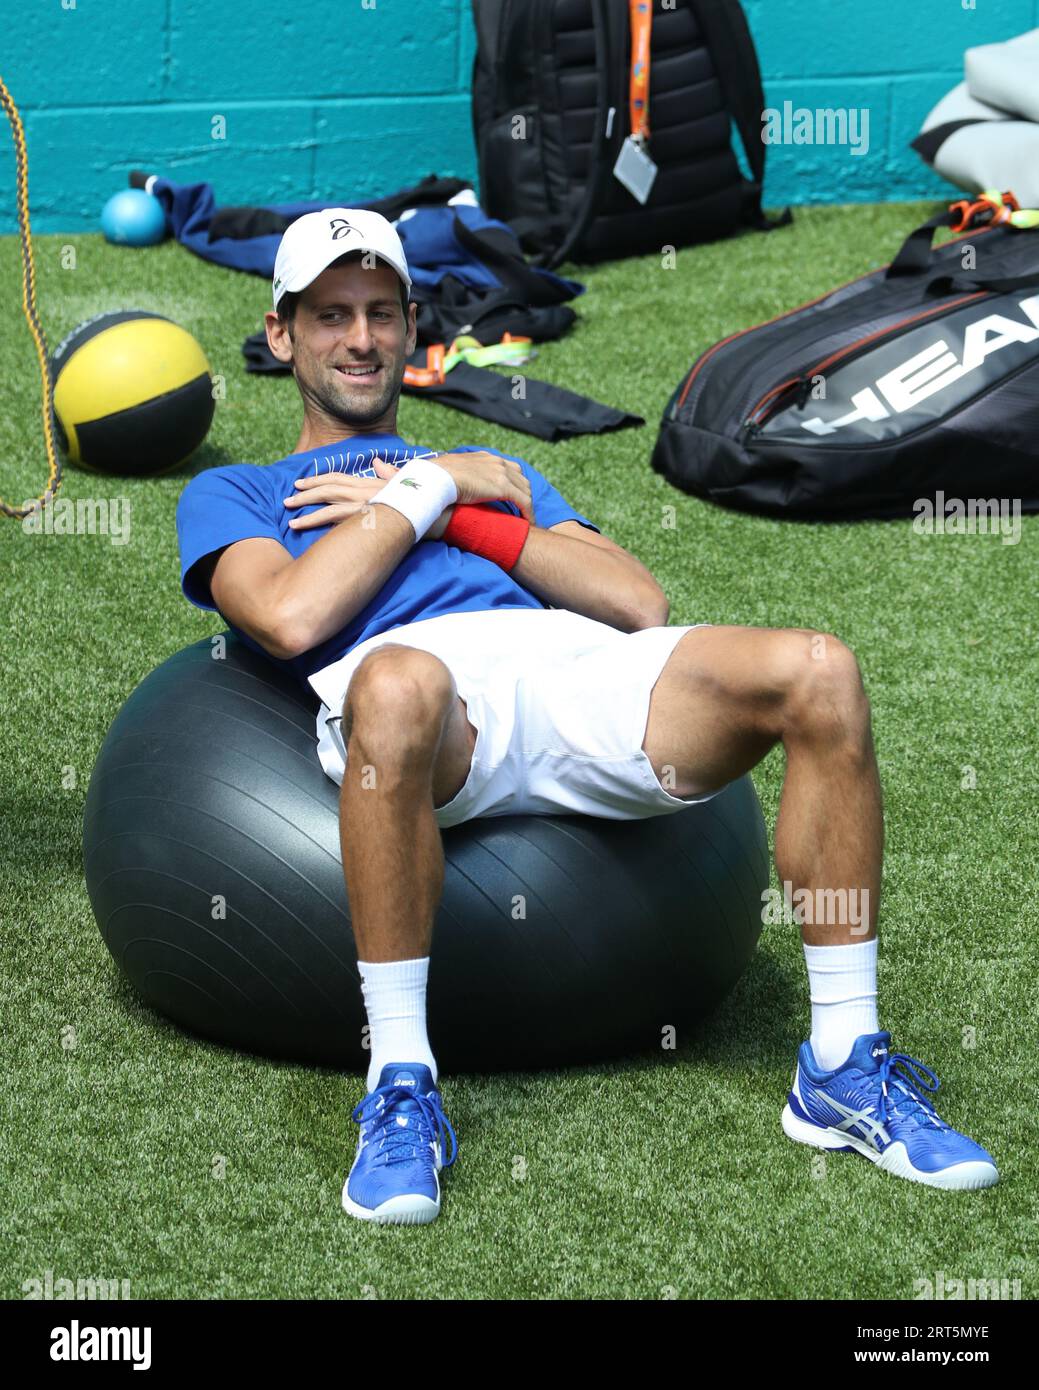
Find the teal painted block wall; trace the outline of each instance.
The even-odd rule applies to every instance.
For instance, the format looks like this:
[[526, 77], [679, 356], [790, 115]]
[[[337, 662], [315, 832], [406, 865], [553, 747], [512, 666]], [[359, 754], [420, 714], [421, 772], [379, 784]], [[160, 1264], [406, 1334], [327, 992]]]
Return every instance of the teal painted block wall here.
[[[31, 222], [36, 232], [94, 231], [103, 202], [139, 167], [181, 182], [210, 181], [220, 204], [357, 199], [393, 192], [432, 172], [476, 179], [468, 94], [475, 39], [468, 0], [310, 0], [305, 7], [274, 0], [27, 0], [7, 15], [0, 72], [21, 112], [28, 143]], [[815, 0], [746, 0], [747, 15], [759, 50], [769, 107], [858, 109], [860, 155], [848, 145], [775, 144], [770, 147], [766, 203], [854, 202], [944, 195], [950, 187], [927, 170], [907, 145], [932, 104], [961, 78], [964, 48], [1007, 38], [1039, 24], [1039, 0]], [[0, 233], [15, 232], [13, 145], [5, 121], [0, 142]]]

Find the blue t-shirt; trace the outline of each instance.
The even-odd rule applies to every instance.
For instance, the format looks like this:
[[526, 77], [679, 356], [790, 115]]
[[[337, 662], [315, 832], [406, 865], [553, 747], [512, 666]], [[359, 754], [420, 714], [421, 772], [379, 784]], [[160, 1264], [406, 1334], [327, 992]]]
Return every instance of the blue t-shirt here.
[[[278, 540], [295, 559], [330, 529], [326, 526], [298, 531], [289, 527], [289, 518], [311, 513], [323, 504], [289, 509], [283, 500], [294, 493], [295, 479], [331, 472], [377, 478], [372, 462], [375, 455], [399, 466], [414, 456], [429, 456], [431, 451], [388, 435], [354, 435], [336, 444], [295, 454], [271, 465], [234, 464], [205, 471], [189, 481], [176, 507], [183, 593], [198, 607], [216, 611], [209, 588], [195, 566], [210, 553], [243, 539], [261, 537]], [[308, 676], [332, 663], [362, 641], [396, 627], [451, 612], [523, 607], [544, 608], [545, 604], [494, 562], [439, 540], [424, 539], [414, 544], [370, 601], [342, 630], [286, 665], [305, 683]], [[530, 483], [536, 525], [544, 529], [572, 519], [597, 532], [600, 528], [570, 507], [560, 493], [528, 462], [515, 458]], [[498, 500], [487, 505], [520, 516], [515, 504]], [[256, 651], [263, 648], [230, 623], [231, 630]], [[483, 446], [462, 446], [450, 452], [476, 452]]]

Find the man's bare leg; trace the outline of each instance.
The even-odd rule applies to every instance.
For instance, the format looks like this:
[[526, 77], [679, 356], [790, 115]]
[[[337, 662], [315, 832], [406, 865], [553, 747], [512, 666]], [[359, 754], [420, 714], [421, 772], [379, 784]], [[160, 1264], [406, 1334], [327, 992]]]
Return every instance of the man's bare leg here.
[[679, 640], [652, 693], [644, 747], [659, 778], [668, 776], [671, 794], [688, 797], [715, 789], [751, 770], [778, 741], [784, 745], [787, 766], [775, 835], [775, 862], [781, 882], [791, 884], [795, 903], [806, 890], [813, 901], [848, 905], [849, 912], [835, 914], [842, 919], [818, 923], [810, 912], [801, 932], [806, 945], [837, 945], [874, 939], [880, 890], [883, 831], [880, 783], [872, 744], [869, 707], [854, 655], [837, 638], [801, 629], [781, 630], [720, 626], [697, 628]]
[[477, 735], [449, 669], [438, 657], [408, 645], [384, 644], [359, 664], [345, 698], [341, 732], [346, 748], [346, 770], [339, 799], [339, 838], [357, 951], [361, 960], [406, 960], [428, 955], [437, 907], [444, 884], [444, 851], [433, 807], [446, 805], [466, 783]]
[[787, 906], [801, 926], [812, 1009], [811, 1047], [818, 1064], [829, 1070], [841, 1066], [859, 1039], [877, 1034], [877, 920], [883, 836], [880, 784], [872, 744], [869, 707], [854, 655], [837, 638], [807, 631], [704, 626], [680, 638], [652, 693], [644, 747], [659, 778], [668, 776], [668, 791], [686, 797], [717, 789], [751, 769], [779, 741], [786, 753], [786, 772], [775, 832], [775, 860]]
[[936, 1089], [925, 1074], [896, 1059], [876, 1017], [876, 926], [883, 838], [880, 784], [872, 745], [868, 705], [854, 657], [838, 639], [809, 631], [721, 628], [695, 629], [679, 641], [652, 694], [644, 747], [657, 774], [675, 796], [692, 796], [721, 786], [751, 768], [775, 742], [783, 742], [787, 764], [775, 837], [777, 869], [797, 909], [811, 908], [801, 927], [812, 1002], [812, 1036], [800, 1054], [782, 1118], [782, 1131], [795, 1141], [825, 1150], [854, 1150], [895, 1176], [944, 1189], [975, 1189], [998, 1182], [996, 1163], [984, 1148], [940, 1120], [927, 1093]]
[[398, 644], [385, 644], [366, 657], [354, 672], [344, 703], [342, 731], [348, 759], [339, 802], [342, 859], [368, 1022], [370, 1057], [367, 1086], [372, 1090], [387, 1063], [410, 1062], [428, 1066], [435, 1082], [437, 1069], [427, 1035], [425, 998], [433, 924], [443, 885], [445, 857], [433, 807], [446, 804], [466, 782], [476, 738], [448, 667], [431, 653]]
[[440, 1106], [436, 1065], [426, 1031], [426, 989], [433, 922], [443, 883], [444, 856], [434, 809], [449, 802], [465, 784], [477, 735], [446, 665], [432, 654], [398, 644], [385, 644], [365, 658], [354, 673], [344, 703], [342, 729], [348, 755], [340, 802], [341, 847], [371, 1045], [366, 1096], [353, 1115], [360, 1125], [357, 1154], [341, 1194], [344, 1210], [358, 1219], [393, 1224], [416, 1224], [434, 1220], [440, 1211], [440, 1169], [454, 1162], [454, 1134]]
[[362, 661], [353, 675], [344, 705], [342, 730], [348, 758], [340, 798], [341, 853], [354, 933], [360, 960], [383, 962], [428, 957], [435, 914], [443, 886], [444, 855], [433, 807], [443, 806], [459, 792], [468, 775], [477, 734], [447, 666], [431, 653], [397, 644], [383, 644]]

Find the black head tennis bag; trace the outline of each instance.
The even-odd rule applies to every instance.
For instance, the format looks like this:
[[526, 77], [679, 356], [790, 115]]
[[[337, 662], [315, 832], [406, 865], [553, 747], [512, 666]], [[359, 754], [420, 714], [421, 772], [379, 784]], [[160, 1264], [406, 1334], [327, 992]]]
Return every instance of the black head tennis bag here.
[[[920, 498], [1019, 498], [1022, 510], [1039, 510], [1039, 213], [1019, 210], [1011, 195], [990, 194], [956, 204], [911, 234], [893, 262], [771, 321], [743, 330], [714, 345], [696, 361], [665, 410], [651, 466], [683, 490], [726, 505], [786, 517], [853, 519], [910, 516]], [[932, 251], [931, 239], [938, 226], [951, 226], [964, 233]]]

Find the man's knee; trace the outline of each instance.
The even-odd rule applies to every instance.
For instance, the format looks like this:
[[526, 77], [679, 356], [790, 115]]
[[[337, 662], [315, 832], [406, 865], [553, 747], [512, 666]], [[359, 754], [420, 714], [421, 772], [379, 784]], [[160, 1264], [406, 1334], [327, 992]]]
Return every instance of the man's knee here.
[[844, 733], [860, 735], [869, 727], [869, 706], [857, 658], [848, 646], [833, 635], [805, 629], [792, 629], [783, 633], [784, 642], [780, 657], [784, 695], [784, 716], [788, 728], [796, 732], [833, 735]]
[[403, 645], [388, 643], [376, 648], [359, 663], [350, 681], [343, 704], [342, 729], [344, 740], [348, 741], [355, 729], [364, 728], [367, 738], [377, 734], [398, 738], [405, 742], [428, 742], [439, 738], [445, 715], [455, 694], [454, 678], [446, 664], [432, 653]]

